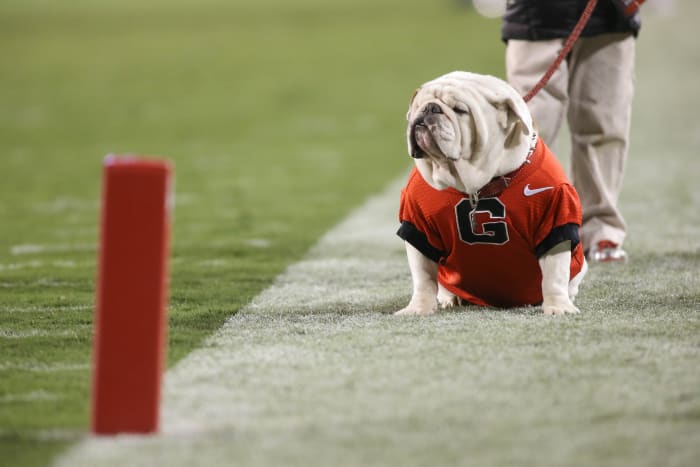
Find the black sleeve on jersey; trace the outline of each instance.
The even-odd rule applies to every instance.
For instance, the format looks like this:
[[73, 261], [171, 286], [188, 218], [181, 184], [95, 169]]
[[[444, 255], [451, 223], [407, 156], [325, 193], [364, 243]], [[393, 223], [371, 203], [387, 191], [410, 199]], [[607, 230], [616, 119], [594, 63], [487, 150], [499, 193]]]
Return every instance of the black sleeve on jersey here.
[[554, 228], [550, 233], [535, 249], [535, 253], [538, 259], [544, 255], [545, 253], [558, 244], [564, 241], [571, 240], [571, 250], [573, 251], [580, 241], [579, 234], [579, 230], [580, 226], [577, 224], [569, 223]]
[[445, 256], [445, 253], [432, 246], [428, 241], [427, 237], [424, 233], [417, 229], [415, 225], [407, 221], [402, 221], [401, 225], [397, 233], [398, 236], [409, 243], [428, 258], [437, 263], [441, 258]]

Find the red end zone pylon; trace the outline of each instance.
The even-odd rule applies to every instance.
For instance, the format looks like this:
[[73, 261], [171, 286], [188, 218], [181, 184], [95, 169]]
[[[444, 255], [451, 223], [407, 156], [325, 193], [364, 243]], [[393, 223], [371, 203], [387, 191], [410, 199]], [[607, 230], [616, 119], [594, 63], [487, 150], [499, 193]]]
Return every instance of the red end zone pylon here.
[[167, 301], [169, 240], [171, 209], [171, 165], [168, 161], [127, 157], [107, 156], [104, 162], [100, 243], [96, 298], [95, 331], [93, 350], [93, 369], [91, 431], [96, 434], [137, 433], [151, 433], [158, 431], [161, 380], [165, 357], [167, 319], [165, 310]]

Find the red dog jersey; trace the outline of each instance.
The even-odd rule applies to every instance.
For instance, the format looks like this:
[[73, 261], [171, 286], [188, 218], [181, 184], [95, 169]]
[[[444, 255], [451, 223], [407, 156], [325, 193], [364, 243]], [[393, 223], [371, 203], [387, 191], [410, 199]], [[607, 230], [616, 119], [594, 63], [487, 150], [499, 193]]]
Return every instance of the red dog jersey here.
[[561, 166], [541, 138], [528, 161], [512, 176], [507, 187], [496, 196], [479, 198], [475, 208], [470, 196], [454, 189], [436, 190], [426, 183], [415, 167], [411, 173], [406, 187], [402, 190], [399, 217], [401, 225], [397, 234], [429, 258], [438, 263], [438, 281], [452, 293], [474, 304], [485, 306], [508, 307], [538, 304], [542, 302], [541, 282], [542, 278], [538, 258], [560, 242], [570, 239], [572, 247], [570, 278], [579, 273], [584, 262], [582, 246], [578, 240], [582, 216], [579, 198]]

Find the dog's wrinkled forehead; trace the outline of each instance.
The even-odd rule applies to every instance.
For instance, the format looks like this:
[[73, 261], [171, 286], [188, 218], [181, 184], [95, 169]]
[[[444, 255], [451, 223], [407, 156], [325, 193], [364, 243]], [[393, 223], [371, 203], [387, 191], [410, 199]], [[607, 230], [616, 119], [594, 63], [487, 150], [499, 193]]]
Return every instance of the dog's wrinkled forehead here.
[[460, 71], [456, 71], [441, 76], [422, 85], [414, 93], [410, 102], [408, 114], [419, 111], [428, 101], [439, 101], [448, 106], [453, 106], [459, 102], [465, 103], [481, 101], [486, 101], [492, 104], [507, 101], [514, 106], [514, 110], [521, 115], [529, 114], [525, 103], [515, 89], [503, 80], [492, 76]]
[[418, 117], [430, 103], [439, 103], [443, 108], [453, 108], [457, 105], [467, 111], [470, 106], [463, 100], [464, 93], [460, 94], [456, 92], [456, 88], [450, 86], [446, 87], [436, 85], [431, 83], [422, 86], [416, 90], [410, 102], [406, 117], [409, 123]]
[[424, 84], [415, 91], [411, 99], [409, 109], [409, 113], [418, 111], [422, 108], [429, 102], [441, 102], [447, 105], [452, 105], [456, 102], [462, 100], [465, 94], [468, 90], [464, 86], [457, 82], [449, 82], [434, 80]]

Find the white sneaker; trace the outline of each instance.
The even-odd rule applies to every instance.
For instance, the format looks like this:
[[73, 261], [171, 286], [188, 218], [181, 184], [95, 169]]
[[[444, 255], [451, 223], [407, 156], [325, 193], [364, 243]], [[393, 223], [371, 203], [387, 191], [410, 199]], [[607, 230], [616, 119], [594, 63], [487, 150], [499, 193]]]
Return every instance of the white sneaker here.
[[617, 244], [611, 241], [606, 240], [602, 240], [592, 247], [586, 254], [588, 261], [593, 262], [618, 262], [623, 263], [627, 261], [628, 257], [626, 252]]

